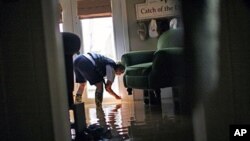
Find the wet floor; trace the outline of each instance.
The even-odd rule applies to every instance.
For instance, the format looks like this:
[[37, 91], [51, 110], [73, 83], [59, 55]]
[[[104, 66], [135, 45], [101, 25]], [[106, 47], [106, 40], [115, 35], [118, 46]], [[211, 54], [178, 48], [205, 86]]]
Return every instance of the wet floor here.
[[162, 99], [161, 105], [145, 105], [143, 101], [137, 101], [125, 102], [113, 104], [103, 104], [102, 108], [97, 108], [93, 105], [85, 105], [85, 109], [86, 119], [87, 125], [97, 124], [103, 127], [106, 127], [110, 129], [112, 134], [112, 139], [106, 139], [104, 140], [117, 141], [192, 141], [193, 139], [191, 121], [190, 117], [183, 115], [178, 103], [171, 98], [166, 99]]

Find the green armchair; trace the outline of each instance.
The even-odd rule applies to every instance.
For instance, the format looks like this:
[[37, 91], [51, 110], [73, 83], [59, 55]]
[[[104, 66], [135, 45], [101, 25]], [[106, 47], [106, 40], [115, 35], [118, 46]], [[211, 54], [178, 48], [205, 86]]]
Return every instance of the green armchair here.
[[123, 55], [121, 59], [126, 68], [124, 76], [124, 84], [127, 89], [129, 94], [132, 94], [132, 89], [155, 90], [153, 91], [159, 92], [160, 88], [172, 87], [180, 85], [184, 77], [183, 42], [183, 30], [179, 28], [180, 29], [171, 29], [163, 33], [159, 38], [157, 44], [157, 50], [153, 51], [136, 51], [127, 53]]

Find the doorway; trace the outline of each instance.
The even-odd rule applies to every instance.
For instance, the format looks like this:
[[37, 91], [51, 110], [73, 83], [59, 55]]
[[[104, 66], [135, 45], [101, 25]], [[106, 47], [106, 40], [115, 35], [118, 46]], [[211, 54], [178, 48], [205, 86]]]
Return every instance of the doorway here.
[[[83, 43], [83, 52], [85, 53], [89, 52], [93, 52], [101, 54], [114, 60], [115, 61], [117, 61], [114, 41], [113, 22], [113, 21], [112, 17], [101, 17], [103, 18], [98, 18], [82, 19], [81, 22], [82, 31]], [[86, 103], [94, 103], [95, 93], [95, 86], [91, 86], [88, 82], [87, 84], [87, 88], [85, 92], [84, 91], [83, 101]], [[103, 102], [109, 103], [118, 102], [118, 100], [117, 100], [110, 95], [104, 90], [104, 98]], [[113, 90], [117, 93], [119, 91], [118, 82], [117, 78], [116, 77], [112, 86]]]

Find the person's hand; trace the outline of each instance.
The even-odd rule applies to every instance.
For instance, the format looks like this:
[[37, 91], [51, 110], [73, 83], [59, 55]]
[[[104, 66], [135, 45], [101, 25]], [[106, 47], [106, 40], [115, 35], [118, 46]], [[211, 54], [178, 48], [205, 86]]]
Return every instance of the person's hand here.
[[115, 98], [118, 100], [122, 99], [121, 98], [120, 96], [116, 95], [115, 94]]

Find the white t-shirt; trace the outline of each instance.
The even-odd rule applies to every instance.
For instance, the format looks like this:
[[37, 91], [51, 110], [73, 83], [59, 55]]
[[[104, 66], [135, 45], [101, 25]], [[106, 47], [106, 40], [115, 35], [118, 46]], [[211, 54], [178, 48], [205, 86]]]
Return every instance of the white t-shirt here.
[[110, 82], [114, 82], [115, 75], [115, 71], [114, 68], [109, 65], [106, 65], [106, 74], [107, 80], [112, 81]]

